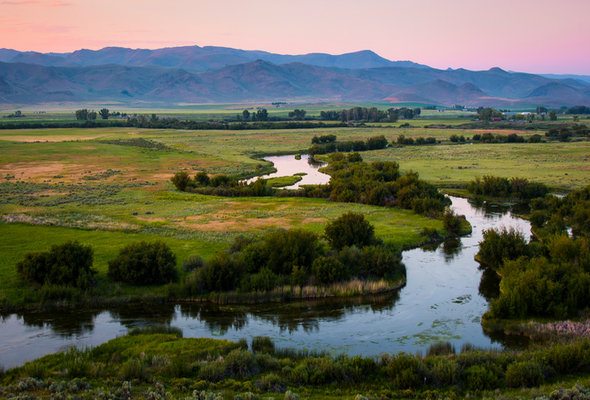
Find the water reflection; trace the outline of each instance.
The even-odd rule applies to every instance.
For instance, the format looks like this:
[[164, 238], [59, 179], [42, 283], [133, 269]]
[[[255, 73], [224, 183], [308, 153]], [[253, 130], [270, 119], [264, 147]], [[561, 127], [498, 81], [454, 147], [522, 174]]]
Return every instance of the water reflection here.
[[11, 367], [71, 345], [82, 347], [97, 345], [122, 334], [133, 327], [157, 324], [168, 324], [181, 328], [185, 337], [221, 337], [232, 340], [262, 335], [272, 337], [278, 346], [366, 355], [403, 351], [410, 352], [423, 351], [430, 343], [448, 339], [457, 349], [467, 342], [477, 346], [494, 348], [521, 343], [493, 333], [484, 333], [479, 320], [498, 291], [497, 276], [481, 270], [474, 259], [483, 230], [495, 227], [512, 226], [530, 237], [530, 227], [527, 221], [514, 217], [510, 210], [491, 206], [481, 208], [475, 207], [465, 199], [451, 198], [456, 213], [466, 215], [473, 228], [472, 234], [461, 239], [403, 252], [403, 260], [407, 270], [407, 284], [398, 292], [381, 296], [289, 303], [274, 303], [251, 306], [197, 304], [121, 307], [114, 307], [107, 310], [86, 310], [52, 313], [10, 315], [0, 321], [0, 365]]
[[265, 160], [273, 163], [276, 170], [276, 172], [247, 180], [248, 183], [255, 181], [260, 178], [265, 179], [279, 177], [292, 176], [298, 174], [303, 174], [301, 180], [293, 185], [284, 188], [287, 189], [298, 189], [301, 185], [322, 184], [326, 184], [330, 181], [330, 176], [319, 171], [319, 169], [326, 164], [316, 161], [308, 155], [301, 155], [299, 159], [292, 155], [284, 156], [270, 156], [265, 158]]

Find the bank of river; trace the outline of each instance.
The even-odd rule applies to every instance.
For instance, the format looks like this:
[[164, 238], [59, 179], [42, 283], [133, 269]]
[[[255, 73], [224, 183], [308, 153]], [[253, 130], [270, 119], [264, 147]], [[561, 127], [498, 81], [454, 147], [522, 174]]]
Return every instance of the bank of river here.
[[[256, 336], [270, 336], [280, 347], [291, 347], [363, 355], [375, 355], [385, 352], [408, 352], [423, 351], [432, 343], [443, 340], [452, 342], [458, 348], [467, 343], [488, 348], [499, 348], [515, 344], [506, 337], [490, 337], [483, 332], [480, 321], [488, 306], [487, 298], [498, 288], [494, 276], [483, 274], [474, 258], [484, 229], [513, 226], [529, 237], [531, 224], [506, 210], [492, 207], [481, 208], [462, 198], [450, 197], [454, 211], [465, 216], [472, 226], [472, 233], [456, 243], [445, 243], [430, 249], [414, 249], [403, 252], [403, 259], [407, 272], [407, 283], [401, 290], [368, 297], [250, 305], [176, 304], [124, 307], [91, 310], [63, 311], [52, 313], [32, 313], [10, 314], [0, 319], [0, 365], [9, 368], [70, 346], [94, 346], [126, 333], [129, 328], [158, 324], [169, 324], [181, 329], [185, 337], [212, 337], [236, 340]], [[297, 184], [326, 183], [330, 177], [318, 171], [319, 166], [310, 165], [304, 155], [300, 161], [293, 156], [268, 157], [275, 165], [277, 176], [287, 176], [305, 171], [311, 181], [302, 180]]]

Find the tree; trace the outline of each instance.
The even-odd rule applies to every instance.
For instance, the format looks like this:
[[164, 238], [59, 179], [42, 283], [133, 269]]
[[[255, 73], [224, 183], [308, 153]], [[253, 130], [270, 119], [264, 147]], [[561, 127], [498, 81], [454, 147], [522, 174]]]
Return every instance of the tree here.
[[88, 109], [80, 109], [75, 112], [76, 118], [77, 120], [81, 120], [84, 121], [88, 120], [88, 116], [89, 112]]
[[99, 113], [100, 117], [105, 120], [109, 119], [110, 113], [109, 109], [105, 108], [104, 108], [99, 111]]
[[306, 111], [302, 109], [296, 109], [293, 111], [288, 113], [289, 117], [294, 119], [297, 120], [301, 120], [305, 119]]
[[131, 244], [123, 248], [115, 259], [109, 262], [108, 273], [109, 278], [113, 280], [135, 285], [161, 284], [171, 282], [176, 279], [177, 274], [176, 267], [176, 257], [168, 245], [161, 241], [148, 242], [143, 241]]
[[244, 109], [242, 113], [242, 117], [244, 121], [249, 121], [250, 119], [250, 112], [246, 109]]
[[190, 177], [188, 173], [184, 171], [178, 171], [171, 179], [171, 181], [177, 189], [181, 191], [185, 191], [191, 181]]
[[70, 241], [60, 245], [54, 245], [48, 252], [34, 253], [26, 254], [24, 259], [17, 264], [17, 272], [21, 279], [30, 283], [72, 286], [83, 288], [91, 286], [94, 282], [94, 276], [95, 272], [92, 268], [93, 260], [93, 249], [89, 246], [83, 245], [76, 241]]
[[258, 110], [256, 114], [256, 120], [259, 121], [267, 121], [268, 119], [268, 112], [266, 109], [262, 108]]
[[556, 121], [557, 119], [557, 113], [555, 111], [551, 111], [549, 114], [550, 121]]
[[536, 109], [536, 114], [545, 114], [549, 111], [548, 110], [547, 108], [542, 106], [538, 106]]
[[348, 212], [328, 224], [325, 229], [325, 235], [328, 241], [333, 248], [338, 250], [348, 246], [356, 246], [360, 248], [377, 243], [378, 241], [374, 233], [374, 228], [365, 218], [363, 214], [351, 212]]
[[93, 111], [88, 112], [88, 120], [92, 120], [92, 121], [96, 120], [98, 115], [96, 111], [92, 110]]

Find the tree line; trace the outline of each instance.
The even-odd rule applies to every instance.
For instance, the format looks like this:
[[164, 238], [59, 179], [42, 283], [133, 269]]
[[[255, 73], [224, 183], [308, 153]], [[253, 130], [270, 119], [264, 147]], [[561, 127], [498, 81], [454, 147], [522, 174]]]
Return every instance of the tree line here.
[[338, 141], [335, 135], [329, 134], [331, 135], [314, 136], [311, 141], [312, 145], [307, 151], [311, 155], [325, 154], [337, 152], [343, 152], [375, 150], [386, 148], [389, 144], [386, 138], [382, 135], [368, 138], [367, 140], [345, 141]]
[[413, 119], [421, 114], [421, 108], [413, 108], [413, 109], [404, 107], [400, 108], [390, 108], [386, 110], [381, 110], [374, 107], [369, 108], [365, 107], [355, 107], [348, 109], [342, 110], [320, 111], [320, 120], [338, 121], [347, 122], [396, 122], [400, 119]]
[[340, 202], [353, 202], [374, 205], [410, 209], [417, 213], [433, 216], [442, 216], [446, 207], [450, 204], [450, 200], [440, 193], [436, 187], [420, 179], [416, 172], [401, 173], [397, 162], [364, 162], [359, 153], [336, 153], [331, 155], [325, 171], [332, 177], [327, 185], [308, 185], [295, 190], [275, 189], [266, 184], [266, 180], [260, 179], [248, 184], [235, 177], [224, 175], [210, 176], [202, 171], [192, 177], [185, 171], [179, 171], [170, 179], [178, 190], [210, 195], [233, 196], [294, 196], [324, 198]]

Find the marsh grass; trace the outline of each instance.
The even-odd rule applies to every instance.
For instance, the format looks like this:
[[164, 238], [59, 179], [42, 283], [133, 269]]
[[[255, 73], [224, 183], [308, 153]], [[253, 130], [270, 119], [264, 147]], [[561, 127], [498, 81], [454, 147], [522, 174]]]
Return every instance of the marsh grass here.
[[218, 304], [252, 304], [268, 302], [321, 299], [326, 298], [351, 297], [382, 294], [396, 291], [405, 285], [405, 277], [394, 281], [382, 279], [378, 280], [369, 280], [353, 279], [349, 281], [334, 283], [326, 286], [306, 285], [302, 287], [287, 285], [276, 287], [269, 291], [259, 292], [258, 291], [245, 293], [236, 291], [224, 292], [215, 292], [200, 296], [188, 298], [176, 298], [176, 301], [183, 302], [212, 302]]

